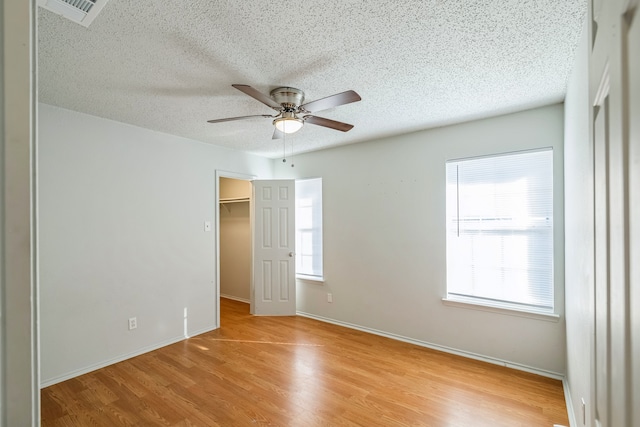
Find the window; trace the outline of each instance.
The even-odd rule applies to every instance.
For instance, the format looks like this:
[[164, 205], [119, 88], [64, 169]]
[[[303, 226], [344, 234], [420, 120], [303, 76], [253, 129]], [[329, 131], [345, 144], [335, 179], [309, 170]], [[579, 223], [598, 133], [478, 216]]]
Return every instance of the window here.
[[554, 306], [553, 261], [553, 149], [545, 149], [446, 162], [447, 274], [447, 298], [455, 300], [504, 308], [552, 313]]
[[323, 281], [322, 233], [322, 178], [296, 180], [296, 275], [300, 278]]

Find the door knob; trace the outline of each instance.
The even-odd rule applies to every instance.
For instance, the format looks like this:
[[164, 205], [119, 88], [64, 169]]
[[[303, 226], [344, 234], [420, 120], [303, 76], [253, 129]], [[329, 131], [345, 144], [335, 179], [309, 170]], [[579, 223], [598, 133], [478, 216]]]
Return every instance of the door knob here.
[[289, 257], [293, 257], [294, 256], [294, 252], [289, 252]]

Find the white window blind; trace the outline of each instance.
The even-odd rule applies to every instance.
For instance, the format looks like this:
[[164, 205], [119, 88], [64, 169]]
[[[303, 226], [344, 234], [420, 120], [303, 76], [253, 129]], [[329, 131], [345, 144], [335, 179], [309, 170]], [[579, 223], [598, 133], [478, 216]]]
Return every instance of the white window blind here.
[[323, 273], [322, 240], [322, 178], [313, 178], [315, 179], [296, 180], [296, 274], [299, 276], [306, 276], [313, 279], [322, 279]]
[[451, 161], [446, 164], [447, 184], [446, 196], [447, 240], [447, 288], [448, 298], [508, 308], [552, 312], [554, 300], [553, 267], [553, 149], [546, 149], [462, 160]]

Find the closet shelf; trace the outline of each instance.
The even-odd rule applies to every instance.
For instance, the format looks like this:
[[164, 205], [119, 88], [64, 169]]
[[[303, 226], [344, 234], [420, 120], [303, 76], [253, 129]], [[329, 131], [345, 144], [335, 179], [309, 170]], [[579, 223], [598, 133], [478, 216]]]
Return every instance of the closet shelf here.
[[228, 198], [220, 199], [219, 202], [221, 207], [224, 207], [230, 214], [230, 210], [228, 206], [228, 204], [237, 203], [249, 202], [251, 198], [247, 197], [237, 197], [233, 198]]

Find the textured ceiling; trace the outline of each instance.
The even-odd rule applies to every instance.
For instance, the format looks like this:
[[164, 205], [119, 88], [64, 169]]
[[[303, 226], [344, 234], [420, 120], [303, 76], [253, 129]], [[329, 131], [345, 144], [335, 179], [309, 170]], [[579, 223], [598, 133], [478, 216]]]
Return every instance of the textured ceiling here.
[[257, 1], [110, 0], [88, 29], [39, 7], [39, 99], [44, 103], [272, 158], [282, 154], [282, 141], [272, 141], [273, 127], [269, 119], [261, 118], [208, 125], [209, 119], [258, 114], [273, 114], [273, 110], [230, 86], [235, 83], [248, 84], [265, 93], [281, 85], [303, 89], [307, 102], [350, 89], [360, 93], [362, 101], [324, 111], [317, 115], [353, 124], [354, 128], [346, 133], [308, 124], [297, 133], [287, 137], [287, 151], [303, 152], [506, 113], [562, 101], [586, 11], [586, 0], [458, 0], [402, 1], [328, 0], [275, 2]]

